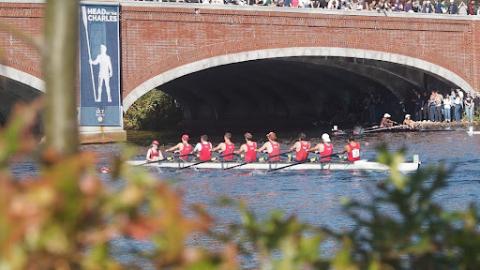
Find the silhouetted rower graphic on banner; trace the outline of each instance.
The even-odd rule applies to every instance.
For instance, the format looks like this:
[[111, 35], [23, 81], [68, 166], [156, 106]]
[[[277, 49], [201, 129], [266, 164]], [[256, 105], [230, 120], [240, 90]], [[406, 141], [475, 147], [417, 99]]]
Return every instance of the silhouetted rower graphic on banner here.
[[109, 103], [112, 102], [110, 88], [110, 79], [112, 76], [112, 65], [111, 61], [110, 56], [106, 54], [107, 52], [107, 48], [103, 43], [100, 47], [101, 53], [97, 56], [95, 60], [90, 60], [90, 65], [99, 65], [98, 80], [98, 88], [96, 96], [95, 102], [101, 102], [102, 100], [103, 85], [105, 85], [105, 89], [107, 94], [108, 99], [107, 99]]

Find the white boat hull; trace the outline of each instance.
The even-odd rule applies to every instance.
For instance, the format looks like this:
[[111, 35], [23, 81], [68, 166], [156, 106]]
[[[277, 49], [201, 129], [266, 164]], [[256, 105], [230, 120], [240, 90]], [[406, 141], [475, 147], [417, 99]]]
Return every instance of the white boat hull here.
[[[143, 166], [165, 168], [179, 169], [190, 166], [190, 168], [203, 169], [227, 169], [233, 167], [232, 169], [239, 170], [273, 170], [293, 164], [291, 163], [262, 163], [256, 162], [238, 166], [243, 163], [235, 162], [207, 162], [192, 166], [196, 162], [174, 162], [170, 161], [160, 162], [154, 162], [145, 164], [145, 161], [141, 160], [139, 161], [128, 161], [128, 164], [135, 166]], [[383, 164], [376, 162], [372, 162], [364, 160], [361, 160], [353, 163], [345, 162], [320, 163], [316, 162], [312, 163], [304, 163], [284, 168], [283, 170], [356, 170], [379, 171], [385, 171], [389, 170], [389, 167]], [[401, 163], [398, 169], [402, 172], [410, 172], [418, 170], [421, 162], [411, 162], [407, 163]]]

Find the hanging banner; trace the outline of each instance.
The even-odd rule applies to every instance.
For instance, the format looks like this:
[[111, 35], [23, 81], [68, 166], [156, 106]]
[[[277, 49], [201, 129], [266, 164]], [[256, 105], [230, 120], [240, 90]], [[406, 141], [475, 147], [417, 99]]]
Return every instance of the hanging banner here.
[[80, 126], [121, 126], [122, 116], [120, 98], [120, 66], [119, 17], [119, 5], [89, 5], [81, 5], [80, 26]]

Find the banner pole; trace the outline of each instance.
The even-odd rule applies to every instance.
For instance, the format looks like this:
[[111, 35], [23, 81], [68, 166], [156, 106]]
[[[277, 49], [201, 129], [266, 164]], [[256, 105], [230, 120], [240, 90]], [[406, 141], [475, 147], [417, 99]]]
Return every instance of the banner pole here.
[[92, 89], [95, 102], [97, 102], [97, 99], [96, 90], [94, 78], [93, 69], [91, 61], [92, 61], [91, 56], [91, 52], [89, 40], [88, 30], [87, 25], [88, 25], [87, 20], [86, 6], [82, 6], [82, 19], [84, 26], [86, 38], [89, 61], [89, 64], [91, 76], [92, 84], [93, 89]]

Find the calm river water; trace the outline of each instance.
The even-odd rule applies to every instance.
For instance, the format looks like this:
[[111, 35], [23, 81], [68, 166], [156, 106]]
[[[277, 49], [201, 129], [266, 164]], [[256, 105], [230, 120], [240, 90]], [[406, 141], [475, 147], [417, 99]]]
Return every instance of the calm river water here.
[[[216, 198], [223, 196], [244, 200], [260, 217], [273, 209], [280, 209], [289, 214], [295, 213], [305, 222], [330, 226], [337, 228], [349, 225], [344, 216], [339, 215], [340, 199], [346, 197], [361, 199], [368, 199], [366, 186], [386, 177], [385, 173], [372, 172], [314, 171], [281, 171], [273, 173], [258, 171], [228, 170], [230, 171], [188, 169], [179, 171], [167, 169], [151, 169], [152, 173], [157, 174], [159, 178], [173, 180], [174, 185], [183, 191], [185, 204], [198, 203], [206, 204], [220, 223], [229, 223], [239, 218], [234, 211], [214, 207]], [[448, 209], [462, 209], [471, 201], [480, 202], [480, 135], [468, 136], [465, 131], [448, 131], [442, 132], [375, 134], [365, 136], [361, 139], [362, 147], [362, 158], [375, 159], [375, 146], [380, 142], [386, 142], [391, 150], [407, 147], [407, 160], [411, 160], [413, 154], [419, 154], [423, 166], [436, 165], [443, 162], [452, 169], [448, 187], [440, 192], [437, 197]], [[119, 146], [115, 144], [87, 145], [82, 149], [94, 151], [107, 156], [119, 151]], [[337, 150], [344, 146], [345, 138], [333, 136], [332, 141]], [[147, 147], [139, 147], [138, 159], [143, 159]], [[102, 162], [107, 166], [106, 157]], [[319, 139], [311, 139], [317, 143]]]
[[[200, 203], [206, 205], [210, 212], [217, 220], [220, 226], [238, 221], [238, 214], [230, 209], [215, 207], [216, 198], [223, 196], [244, 200], [260, 217], [275, 209], [280, 209], [289, 214], [296, 214], [304, 222], [340, 229], [349, 225], [349, 221], [340, 211], [340, 198], [345, 197], [363, 200], [368, 198], [367, 187], [374, 184], [379, 180], [385, 178], [386, 174], [377, 172], [307, 171], [282, 171], [271, 173], [260, 171], [238, 171], [200, 170], [190, 169], [181, 171], [152, 169], [152, 173], [156, 174], [161, 179], [170, 179], [176, 187], [184, 192], [185, 204]], [[387, 142], [391, 151], [405, 146], [408, 150], [407, 160], [411, 160], [413, 154], [419, 154], [423, 166], [436, 165], [442, 162], [452, 168], [447, 187], [437, 194], [436, 198], [448, 209], [463, 209], [472, 201], [480, 203], [480, 135], [468, 136], [465, 131], [449, 131], [441, 132], [374, 134], [361, 138], [363, 158], [375, 159], [375, 146], [381, 141]], [[108, 157], [119, 151], [120, 146], [116, 144], [84, 145], [81, 150], [98, 152], [102, 157], [99, 167], [108, 165]], [[23, 163], [16, 166], [15, 170], [16, 174], [30, 174], [35, 168], [29, 163]], [[332, 137], [336, 149], [343, 147], [345, 138]], [[138, 159], [142, 159], [147, 147], [139, 147]], [[109, 175], [104, 175], [106, 182]], [[319, 139], [313, 139], [316, 143]]]

